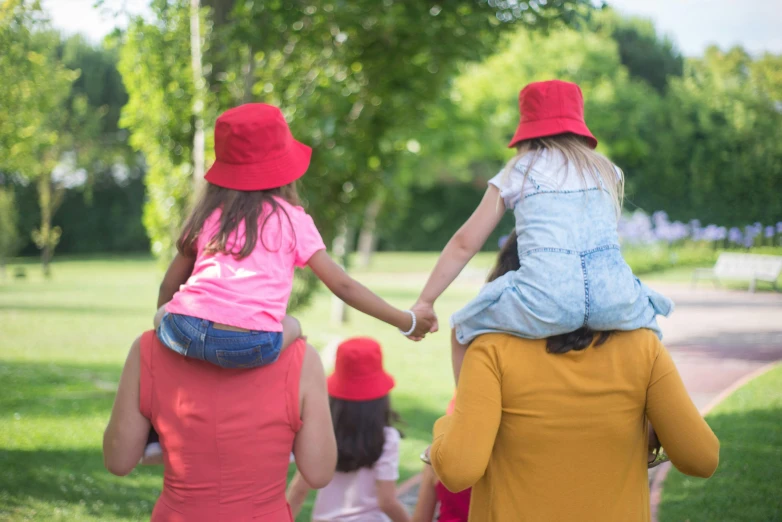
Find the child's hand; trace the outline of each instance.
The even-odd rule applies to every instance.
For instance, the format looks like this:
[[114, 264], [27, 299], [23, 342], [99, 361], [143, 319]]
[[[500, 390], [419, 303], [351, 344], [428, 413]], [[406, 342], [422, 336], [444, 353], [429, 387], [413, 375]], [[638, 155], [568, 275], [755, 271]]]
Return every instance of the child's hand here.
[[419, 341], [423, 339], [426, 334], [437, 331], [437, 317], [432, 307], [419, 304], [416, 304], [411, 310], [416, 316], [416, 328], [408, 337], [414, 341]]
[[436, 317], [433, 311], [428, 312], [420, 311], [415, 311], [416, 319], [416, 326], [413, 332], [408, 337], [413, 340], [416, 341], [423, 339], [425, 335], [431, 331], [432, 326], [436, 320]]
[[419, 300], [415, 303], [411, 309], [416, 315], [419, 321], [421, 317], [428, 318], [432, 320], [430, 327], [426, 333], [434, 333], [438, 331], [439, 327], [438, 319], [433, 307], [433, 304], [424, 302]]

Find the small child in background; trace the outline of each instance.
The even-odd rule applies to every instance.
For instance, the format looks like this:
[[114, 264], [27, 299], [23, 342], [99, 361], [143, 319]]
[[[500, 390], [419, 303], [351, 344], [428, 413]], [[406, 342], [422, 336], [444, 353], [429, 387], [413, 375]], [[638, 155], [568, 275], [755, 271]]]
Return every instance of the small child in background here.
[[[471, 488], [457, 493], [449, 492], [437, 478], [431, 465], [425, 465], [423, 469], [417, 504], [411, 522], [432, 522], [437, 511], [437, 522], [468, 522]], [[446, 415], [453, 414], [455, 396], [447, 406]]]
[[[312, 517], [313, 522], [388, 522], [409, 522], [410, 517], [396, 495], [396, 482], [399, 477], [399, 452], [401, 433], [391, 425], [399, 417], [391, 408], [388, 394], [394, 386], [394, 379], [383, 370], [381, 346], [372, 338], [351, 338], [338, 345], [334, 371], [328, 380], [331, 412], [338, 450], [337, 472], [329, 485], [318, 491]], [[298, 515], [310, 489], [300, 474], [296, 473], [289, 487], [287, 495], [294, 518]]]

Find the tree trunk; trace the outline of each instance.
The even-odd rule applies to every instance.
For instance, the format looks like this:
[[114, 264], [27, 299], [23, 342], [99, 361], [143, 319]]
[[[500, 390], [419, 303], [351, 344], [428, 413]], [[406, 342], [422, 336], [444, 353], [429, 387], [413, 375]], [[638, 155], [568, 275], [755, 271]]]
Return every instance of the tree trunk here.
[[195, 127], [193, 142], [193, 187], [199, 187], [203, 181], [205, 166], [204, 150], [205, 146], [204, 123], [203, 119], [205, 100], [204, 92], [205, 82], [203, 75], [200, 24], [200, 0], [190, 0], [191, 65], [193, 73], [195, 92], [193, 103], [193, 112]]
[[51, 273], [50, 264], [52, 257], [53, 252], [51, 247], [47, 243], [41, 251], [41, 259], [43, 276], [48, 279], [51, 278]]
[[377, 244], [376, 227], [377, 217], [382, 207], [383, 201], [382, 197], [378, 196], [369, 203], [365, 210], [363, 222], [358, 241], [359, 265], [362, 268], [367, 268], [370, 264], [372, 255], [374, 252]]
[[218, 94], [223, 84], [217, 80], [226, 69], [226, 64], [228, 52], [227, 47], [227, 42], [229, 39], [224, 37], [222, 29], [229, 26], [232, 22], [230, 15], [234, 8], [235, 0], [203, 0], [202, 5], [210, 9], [212, 28], [210, 33], [209, 50], [209, 66], [208, 71], [205, 77], [206, 85], [212, 93]]
[[61, 227], [52, 227], [52, 218], [62, 202], [65, 190], [60, 187], [54, 187], [52, 180], [51, 172], [45, 172], [38, 180], [38, 186], [39, 206], [41, 217], [40, 227], [33, 231], [32, 237], [35, 244], [41, 251], [41, 258], [43, 275], [47, 278], [51, 277], [50, 263], [56, 246], [59, 242], [61, 235]]
[[[337, 236], [335, 238], [332, 245], [332, 252], [336, 261], [347, 271], [348, 267], [348, 257], [349, 247], [348, 243], [349, 233], [349, 229], [346, 216], [340, 222]], [[341, 325], [346, 323], [348, 318], [348, 307], [342, 300], [335, 296], [332, 296], [331, 322], [335, 324]]]

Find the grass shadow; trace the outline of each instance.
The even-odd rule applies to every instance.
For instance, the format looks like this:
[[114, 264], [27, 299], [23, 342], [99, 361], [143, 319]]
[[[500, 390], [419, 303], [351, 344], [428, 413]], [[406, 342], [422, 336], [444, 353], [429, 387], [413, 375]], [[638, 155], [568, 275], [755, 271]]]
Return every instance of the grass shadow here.
[[162, 485], [162, 469], [140, 469], [123, 478], [112, 476], [104, 469], [100, 440], [101, 427], [109, 415], [121, 369], [117, 364], [57, 364], [37, 362], [0, 361], [0, 380], [4, 388], [0, 398], [0, 503], [0, 520], [143, 520], [149, 517]]
[[108, 364], [75, 365], [33, 362], [0, 361], [0, 380], [3, 384], [4, 391], [0, 396], [0, 418], [14, 416], [33, 417], [44, 416], [48, 418], [99, 415], [105, 414], [107, 419], [112, 405], [121, 370], [121, 366]]
[[122, 478], [110, 475], [103, 467], [102, 454], [99, 449], [81, 450], [4, 450], [0, 451], [0, 520], [27, 520], [31, 517], [38, 520], [50, 520], [55, 518], [55, 514], [67, 511], [77, 519], [92, 517], [96, 520], [109, 520], [126, 519], [131, 520], [148, 519], [162, 486], [161, 469], [141, 468]]
[[740, 390], [726, 401], [726, 406], [733, 407], [732, 411], [718, 411], [708, 416], [709, 423], [721, 443], [719, 468], [713, 477], [707, 480], [687, 477], [675, 470], [668, 475], [664, 488], [659, 520], [665, 522], [731, 522], [740, 520], [753, 521], [782, 521], [782, 428], [782, 390], [776, 384], [769, 389], [753, 391], [757, 395], [764, 394], [778, 397], [776, 403], [769, 407], [757, 408], [750, 390]]
[[45, 313], [51, 314], [63, 313], [96, 316], [114, 316], [125, 317], [129, 315], [141, 315], [146, 314], [151, 316], [154, 312], [151, 307], [125, 306], [87, 305], [70, 304], [56, 305], [51, 305], [36, 303], [20, 303], [0, 303], [0, 311]]

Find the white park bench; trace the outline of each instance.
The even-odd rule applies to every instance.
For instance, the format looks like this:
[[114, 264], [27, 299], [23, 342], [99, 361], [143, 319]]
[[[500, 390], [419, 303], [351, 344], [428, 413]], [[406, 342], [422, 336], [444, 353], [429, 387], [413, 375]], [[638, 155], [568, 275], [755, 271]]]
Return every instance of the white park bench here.
[[782, 271], [782, 256], [778, 256], [736, 253], [721, 253], [714, 267], [696, 269], [693, 275], [693, 286], [702, 276], [711, 277], [716, 285], [721, 280], [746, 280], [750, 281], [749, 291], [754, 293], [757, 281], [764, 281], [772, 283], [774, 289], [777, 290], [777, 281]]

